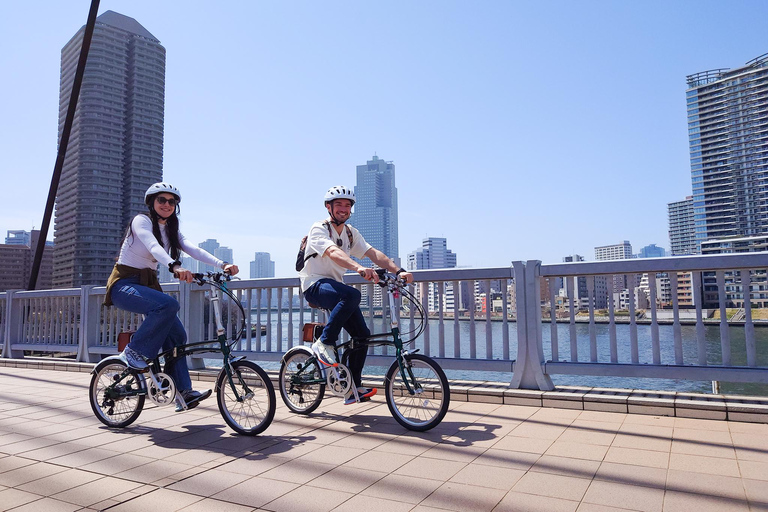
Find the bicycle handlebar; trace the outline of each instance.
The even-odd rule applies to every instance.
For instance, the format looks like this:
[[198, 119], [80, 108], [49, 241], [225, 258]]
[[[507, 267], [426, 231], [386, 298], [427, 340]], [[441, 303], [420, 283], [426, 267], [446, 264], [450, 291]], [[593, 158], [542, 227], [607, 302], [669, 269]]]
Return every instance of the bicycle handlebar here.
[[216, 283], [220, 283], [223, 281], [230, 281], [233, 277], [227, 272], [208, 272], [204, 273], [193, 273], [193, 279], [198, 285], [202, 286], [210, 280]]

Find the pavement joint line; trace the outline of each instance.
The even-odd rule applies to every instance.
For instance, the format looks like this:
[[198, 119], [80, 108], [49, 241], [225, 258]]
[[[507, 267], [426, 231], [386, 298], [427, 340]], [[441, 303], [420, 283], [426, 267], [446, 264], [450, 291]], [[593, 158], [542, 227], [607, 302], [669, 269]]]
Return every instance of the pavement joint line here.
[[[768, 397], [710, 394], [656, 390], [601, 388], [585, 386], [559, 386], [553, 391], [546, 391], [511, 388], [504, 382], [450, 380], [452, 401], [463, 402], [535, 406], [546, 408], [585, 410], [703, 419], [728, 420], [755, 423], [768, 423]], [[97, 363], [85, 363], [68, 360], [40, 358], [30, 359], [0, 358], [0, 367], [59, 371], [64, 372], [90, 372]], [[190, 369], [191, 380], [210, 381], [218, 374], [219, 369]], [[377, 385], [383, 376], [363, 375], [364, 384]], [[278, 371], [266, 370], [274, 385], [278, 385]]]

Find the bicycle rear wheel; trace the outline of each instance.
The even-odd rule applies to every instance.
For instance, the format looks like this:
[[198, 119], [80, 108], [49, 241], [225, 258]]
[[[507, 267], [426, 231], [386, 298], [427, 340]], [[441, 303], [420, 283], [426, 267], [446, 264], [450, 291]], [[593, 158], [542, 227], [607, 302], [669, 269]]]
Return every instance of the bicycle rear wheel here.
[[276, 399], [273, 385], [265, 371], [255, 363], [243, 360], [232, 363], [233, 374], [232, 379], [240, 399], [239, 401], [230, 384], [226, 372], [223, 368], [217, 379], [216, 385], [218, 405], [223, 418], [230, 427], [237, 432], [244, 435], [256, 435], [264, 431], [273, 420], [276, 408]]
[[[129, 425], [137, 419], [142, 410], [145, 401], [146, 385], [144, 378], [136, 372], [132, 371], [121, 378], [127, 368], [127, 364], [115, 359], [109, 359], [98, 364], [94, 370], [89, 389], [89, 399], [93, 412], [100, 421], [109, 427], [121, 428]], [[135, 394], [142, 390], [144, 394]]]
[[301, 414], [309, 414], [319, 407], [325, 393], [325, 383], [311, 382], [320, 379], [319, 369], [311, 351], [303, 347], [296, 347], [285, 354], [282, 361], [279, 376], [279, 387], [282, 400], [291, 411]]
[[410, 393], [404, 384], [397, 360], [390, 367], [385, 378], [385, 393], [387, 404], [395, 420], [406, 428], [416, 431], [425, 431], [433, 428], [441, 422], [447, 412], [450, 400], [450, 391], [447, 379], [441, 367], [431, 358], [420, 354], [411, 354], [404, 356], [404, 363], [409, 367], [415, 378], [419, 388], [415, 388], [406, 368], [409, 384], [414, 393]]

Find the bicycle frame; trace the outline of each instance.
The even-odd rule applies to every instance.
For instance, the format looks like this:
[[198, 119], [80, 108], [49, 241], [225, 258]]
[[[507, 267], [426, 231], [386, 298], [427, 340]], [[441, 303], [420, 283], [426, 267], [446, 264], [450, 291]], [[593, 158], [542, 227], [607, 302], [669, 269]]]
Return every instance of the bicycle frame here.
[[[410, 366], [406, 365], [404, 356], [410, 354], [408, 350], [404, 349], [400, 331], [396, 300], [400, 297], [400, 287], [395, 276], [387, 275], [383, 269], [376, 269], [380, 277], [379, 285], [387, 290], [390, 319], [390, 332], [372, 334], [364, 341], [357, 342], [368, 345], [385, 343], [395, 346], [395, 355], [401, 376], [409, 394], [413, 395], [421, 388]], [[316, 379], [303, 380], [304, 374], [303, 368], [292, 377], [292, 384], [320, 384], [326, 382], [326, 369], [316, 363], [316, 359], [313, 355], [308, 361], [304, 368], [308, 368], [313, 364], [319, 368], [320, 378]], [[351, 340], [338, 346], [336, 350], [349, 348], [355, 341]], [[392, 337], [392, 341], [375, 341], [379, 338]], [[413, 353], [419, 352], [417, 348]], [[415, 296], [411, 300], [416, 301]], [[422, 309], [419, 302], [418, 307]]]
[[[238, 392], [233, 379], [234, 373], [232, 363], [244, 359], [245, 356], [231, 358], [231, 346], [228, 342], [222, 319], [221, 306], [221, 294], [223, 293], [236, 302], [242, 311], [242, 306], [237, 298], [228, 288], [226, 284], [227, 278], [226, 274], [210, 272], [206, 274], [194, 274], [195, 280], [199, 285], [210, 284], [210, 302], [214, 312], [214, 319], [216, 331], [216, 340], [211, 340], [185, 344], [162, 352], [150, 360], [148, 374], [157, 387], [161, 386], [154, 375], [161, 373], [160, 360], [161, 356], [165, 360], [181, 358], [189, 355], [210, 352], [221, 352], [223, 361], [223, 369], [227, 376], [228, 382], [238, 402], [243, 402], [243, 397]], [[134, 373], [130, 368], [126, 368], [110, 388], [110, 395], [126, 376]], [[139, 389], [123, 393], [119, 396], [131, 396], [146, 395], [148, 391], [146, 386], [139, 386]], [[234, 336], [233, 344], [239, 340], [245, 327], [245, 318], [238, 334]], [[247, 393], [252, 393], [245, 382], [241, 382]], [[218, 348], [211, 348], [210, 344], [214, 342], [220, 343]]]

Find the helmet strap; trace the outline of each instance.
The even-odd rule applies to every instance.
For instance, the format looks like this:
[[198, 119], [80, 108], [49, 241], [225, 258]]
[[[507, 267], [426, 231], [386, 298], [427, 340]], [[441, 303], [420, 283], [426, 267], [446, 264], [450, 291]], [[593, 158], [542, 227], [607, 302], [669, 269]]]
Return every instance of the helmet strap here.
[[344, 221], [338, 221], [334, 213], [334, 201], [330, 201], [330, 215], [332, 224], [336, 225], [337, 226], [342, 225], [346, 222]]

